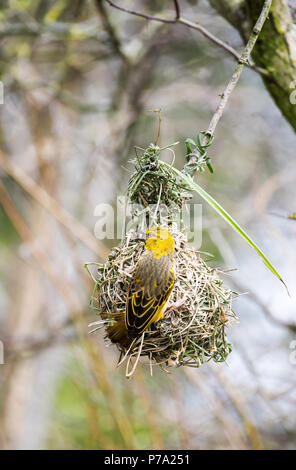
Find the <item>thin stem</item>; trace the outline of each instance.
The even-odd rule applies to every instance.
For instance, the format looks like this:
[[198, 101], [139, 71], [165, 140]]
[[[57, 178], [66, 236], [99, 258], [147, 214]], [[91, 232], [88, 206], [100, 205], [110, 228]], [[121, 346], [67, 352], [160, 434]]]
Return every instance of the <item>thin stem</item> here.
[[194, 29], [198, 31], [211, 41], [231, 54], [235, 59], [239, 60], [240, 58], [240, 54], [230, 45], [221, 40], [214, 35], [201, 25], [198, 23], [189, 21], [184, 18], [180, 17], [178, 20], [178, 22], [192, 29]]
[[104, 0], [95, 0], [95, 4], [104, 25], [104, 26], [110, 37], [114, 48], [118, 55], [120, 56], [124, 63], [128, 62], [128, 59], [124, 53], [122, 49], [120, 40], [115, 29], [110, 20], [104, 5]]
[[106, 0], [109, 5], [119, 10], [130, 14], [136, 16], [143, 18], [147, 20], [151, 20], [166, 23], [174, 24], [178, 20], [174, 19], [169, 19], [153, 16], [146, 14], [122, 7], [116, 4], [112, 1], [110, 0]]

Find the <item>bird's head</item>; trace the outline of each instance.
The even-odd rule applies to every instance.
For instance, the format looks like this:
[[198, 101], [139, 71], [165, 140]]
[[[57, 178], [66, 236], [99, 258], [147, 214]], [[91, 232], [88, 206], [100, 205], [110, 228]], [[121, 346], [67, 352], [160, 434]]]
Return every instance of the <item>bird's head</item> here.
[[157, 226], [146, 230], [148, 237], [145, 244], [145, 250], [152, 251], [154, 256], [159, 259], [162, 256], [167, 256], [174, 253], [175, 243], [173, 238], [169, 230], [161, 226]]

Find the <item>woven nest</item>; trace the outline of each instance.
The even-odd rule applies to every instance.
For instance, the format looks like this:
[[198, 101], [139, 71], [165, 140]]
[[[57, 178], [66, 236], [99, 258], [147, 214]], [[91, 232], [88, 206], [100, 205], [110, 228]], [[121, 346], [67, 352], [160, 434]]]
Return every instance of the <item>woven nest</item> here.
[[[175, 240], [176, 251], [175, 258], [175, 268], [176, 278], [174, 287], [163, 319], [152, 324], [148, 330], [140, 337], [135, 340], [130, 348], [126, 349], [118, 344], [117, 346], [121, 353], [119, 364], [127, 359], [127, 376], [132, 375], [139, 359], [146, 357], [149, 365], [158, 364], [164, 369], [168, 366], [184, 366], [199, 367], [205, 362], [211, 360], [218, 362], [225, 361], [232, 348], [226, 337], [226, 328], [236, 317], [231, 308], [232, 291], [224, 287], [216, 269], [209, 267], [197, 251], [188, 246], [184, 233], [170, 226], [170, 231]], [[124, 312], [129, 284], [137, 262], [144, 249], [144, 244], [134, 240], [136, 234], [132, 230], [127, 235], [119, 247], [114, 248], [105, 264], [99, 266], [92, 304], [101, 314], [101, 320], [94, 323], [95, 327], [92, 331], [106, 327], [111, 323], [112, 318], [100, 312]]]

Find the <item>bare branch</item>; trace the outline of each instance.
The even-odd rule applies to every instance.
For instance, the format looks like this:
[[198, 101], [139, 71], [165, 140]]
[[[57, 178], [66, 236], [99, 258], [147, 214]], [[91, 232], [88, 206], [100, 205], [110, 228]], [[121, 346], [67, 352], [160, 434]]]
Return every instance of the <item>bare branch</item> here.
[[220, 102], [212, 118], [206, 133], [204, 140], [204, 144], [207, 144], [214, 133], [217, 125], [223, 113], [230, 96], [237, 84], [244, 68], [247, 64], [258, 37], [261, 31], [269, 12], [273, 0], [265, 0], [262, 10], [256, 23], [251, 33], [250, 37], [244, 50], [241, 55], [237, 66], [227, 86], [221, 96]]
[[169, 19], [153, 16], [146, 14], [122, 7], [116, 4], [112, 1], [110, 0], [106, 0], [109, 5], [119, 10], [130, 14], [136, 16], [143, 18], [147, 20], [151, 20], [160, 22], [173, 24], [177, 22], [177, 19]]
[[[230, 45], [226, 43], [218, 38], [197, 22], [192, 22], [183, 18], [179, 17], [178, 22], [192, 29], [194, 29], [198, 31], [202, 34], [208, 39], [215, 44], [222, 48], [229, 53], [236, 59], [239, 60], [240, 58], [240, 54]], [[246, 65], [250, 66], [252, 65], [248, 64]]]

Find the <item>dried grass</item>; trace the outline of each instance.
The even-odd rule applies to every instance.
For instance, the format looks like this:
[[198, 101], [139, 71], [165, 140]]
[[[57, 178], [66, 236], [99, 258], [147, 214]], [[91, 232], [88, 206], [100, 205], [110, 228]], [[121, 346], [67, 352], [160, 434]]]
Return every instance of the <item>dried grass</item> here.
[[[170, 226], [171, 232], [175, 240], [176, 248], [175, 264], [176, 280], [164, 318], [153, 324], [141, 337], [137, 338], [129, 351], [118, 345], [122, 357], [128, 361], [127, 372], [132, 358], [147, 357], [150, 365], [157, 364], [164, 367], [171, 366], [185, 366], [198, 367], [212, 358], [215, 362], [224, 362], [231, 351], [231, 345], [227, 342], [226, 333], [226, 328], [236, 317], [231, 308], [232, 291], [222, 286], [222, 281], [218, 275], [218, 271], [208, 266], [198, 253], [188, 246], [184, 233]], [[138, 241], [134, 241], [135, 232], [131, 231], [120, 246], [113, 249], [106, 264], [99, 266], [96, 287], [96, 294], [93, 299], [93, 306], [100, 312], [107, 312], [111, 313], [124, 311], [128, 287], [136, 264], [144, 249], [144, 244]], [[107, 327], [112, 321], [113, 317], [103, 314], [101, 320], [92, 324], [96, 326], [95, 331], [102, 327]]]
[[[135, 221], [142, 213], [142, 222], [147, 225], [153, 219], [154, 224], [166, 225], [175, 239], [175, 283], [170, 299], [170, 304], [167, 308], [163, 319], [153, 324], [140, 337], [135, 339], [128, 349], [121, 345], [117, 345], [121, 353], [119, 364], [127, 360], [127, 378], [132, 375], [140, 358], [146, 358], [152, 372], [152, 365], [158, 364], [163, 368], [173, 366], [185, 366], [198, 367], [207, 361], [224, 362], [231, 351], [231, 345], [227, 342], [226, 329], [236, 317], [231, 307], [232, 291], [223, 287], [218, 270], [211, 267], [201, 258], [200, 254], [188, 245], [185, 233], [173, 222], [183, 203], [191, 198], [191, 189], [177, 178], [173, 168], [160, 165], [159, 158], [160, 152], [166, 148], [171, 150], [175, 143], [162, 149], [152, 144], [132, 161], [135, 168], [128, 185], [127, 193], [131, 203], [144, 205], [144, 211], [135, 209], [132, 216]], [[92, 331], [108, 327], [113, 320], [115, 313], [124, 312], [128, 289], [136, 264], [144, 249], [144, 243], [134, 240], [138, 237], [136, 231], [130, 230], [120, 245], [113, 249], [105, 265], [99, 265], [91, 304], [101, 316], [101, 320], [91, 325], [96, 327]], [[165, 216], [157, 212], [161, 205], [170, 208]]]

